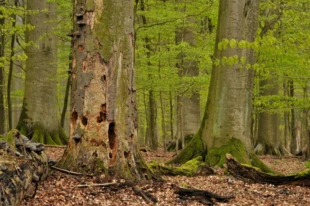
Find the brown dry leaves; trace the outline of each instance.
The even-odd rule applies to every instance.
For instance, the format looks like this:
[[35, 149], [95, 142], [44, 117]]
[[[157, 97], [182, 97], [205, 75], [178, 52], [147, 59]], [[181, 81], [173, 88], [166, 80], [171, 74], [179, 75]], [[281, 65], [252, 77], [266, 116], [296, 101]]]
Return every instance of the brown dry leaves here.
[[[178, 198], [173, 189], [173, 184], [183, 187], [193, 188], [205, 190], [223, 195], [233, 195], [236, 197], [227, 203], [217, 203], [214, 205], [310, 205], [310, 188], [295, 186], [276, 186], [265, 184], [249, 184], [224, 174], [224, 169], [215, 167], [216, 175], [208, 176], [183, 177], [181, 176], [171, 177], [165, 176], [166, 183], [162, 183], [149, 181], [141, 184], [140, 188], [150, 193], [156, 197], [158, 201], [155, 205], [203, 205], [196, 201], [185, 201]], [[79, 205], [113, 205], [117, 206], [126, 205], [146, 205], [145, 201], [141, 197], [136, 195], [131, 187], [115, 188], [94, 187], [82, 188], [75, 187], [81, 184], [102, 183], [100, 178], [80, 177], [64, 174], [59, 172], [53, 171], [47, 180], [39, 183], [37, 193], [35, 197], [30, 199], [24, 200], [21, 205], [29, 206], [44, 205], [48, 206]], [[299, 158], [293, 157], [282, 157], [262, 156], [261, 159], [274, 169], [286, 174], [296, 172], [305, 169], [304, 163]], [[149, 160], [154, 159], [166, 161], [172, 157], [173, 153], [166, 153], [160, 152], [148, 152], [144, 153], [145, 159]], [[55, 159], [59, 159], [63, 152], [64, 148], [46, 148], [47, 153]]]

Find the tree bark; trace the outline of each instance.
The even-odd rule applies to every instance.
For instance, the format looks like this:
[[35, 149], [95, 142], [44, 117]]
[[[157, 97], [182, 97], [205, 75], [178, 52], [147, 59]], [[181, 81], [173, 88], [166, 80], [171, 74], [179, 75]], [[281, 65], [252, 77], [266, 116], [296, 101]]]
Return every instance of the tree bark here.
[[[31, 137], [33, 141], [50, 144], [67, 144], [67, 138], [63, 130], [60, 126], [59, 118], [57, 114], [57, 83], [56, 79], [57, 71], [57, 44], [56, 37], [51, 34], [53, 34], [53, 30], [56, 26], [57, 13], [56, 12], [56, 3], [38, 0], [36, 1], [27, 1], [27, 9], [40, 11], [38, 14], [32, 14], [27, 16], [28, 23], [35, 26], [34, 30], [26, 32], [26, 39], [29, 44], [31, 42], [35, 45], [27, 47], [26, 52], [28, 58], [26, 63], [25, 91], [22, 112], [17, 127], [23, 134], [27, 134]], [[42, 10], [46, 9], [50, 12], [47, 13]]]
[[[0, 134], [3, 134], [5, 131], [5, 117], [4, 96], [4, 80], [5, 76], [4, 67], [4, 62], [1, 62], [2, 65], [0, 67], [0, 115]], [[0, 31], [0, 57], [3, 58], [4, 58], [4, 53], [5, 37], [3, 31]], [[2, 25], [3, 27], [5, 19], [2, 17], [0, 19], [0, 25]], [[0, 6], [4, 6], [5, 5], [5, 1], [3, 0], [0, 1]], [[2, 12], [0, 12], [0, 15], [2, 15]]]
[[244, 64], [239, 61], [231, 65], [223, 61], [223, 58], [236, 56], [239, 58], [246, 58], [246, 63], [251, 65], [255, 63], [255, 58], [254, 51], [248, 48], [246, 49], [236, 47], [234, 48], [229, 47], [220, 49], [218, 44], [225, 39], [238, 41], [245, 40], [249, 42], [253, 42], [256, 36], [256, 32], [258, 25], [258, 9], [259, 1], [253, 1], [243, 0], [239, 1], [221, 0], [220, 2], [218, 26], [216, 44], [214, 56], [218, 62], [213, 65], [207, 105], [204, 117], [206, 122], [202, 127], [202, 136], [205, 146], [209, 149], [213, 147], [219, 147], [223, 145], [230, 139], [234, 137], [241, 140], [249, 151], [252, 147], [250, 137], [251, 133], [252, 99], [252, 94], [254, 73], [252, 69], [246, 69]]
[[44, 146], [40, 144], [29, 141], [27, 137], [23, 136], [20, 132], [16, 130], [12, 130], [7, 134], [3, 137], [0, 136], [0, 151], [1, 155], [0, 162], [0, 168], [1, 172], [0, 177], [0, 205], [18, 205], [24, 197], [33, 197], [35, 194], [38, 181], [44, 180], [47, 176], [49, 170], [48, 165], [48, 160], [47, 156], [44, 152]]
[[145, 163], [138, 149], [137, 132], [137, 113], [135, 101], [135, 94], [136, 90], [134, 82], [134, 51], [133, 2], [124, 0], [85, 1], [75, 0], [74, 28], [73, 37], [74, 42], [73, 51], [71, 105], [70, 138], [68, 146], [61, 161], [58, 163], [59, 167], [71, 170], [95, 174], [100, 173], [110, 176], [139, 180], [154, 177]]

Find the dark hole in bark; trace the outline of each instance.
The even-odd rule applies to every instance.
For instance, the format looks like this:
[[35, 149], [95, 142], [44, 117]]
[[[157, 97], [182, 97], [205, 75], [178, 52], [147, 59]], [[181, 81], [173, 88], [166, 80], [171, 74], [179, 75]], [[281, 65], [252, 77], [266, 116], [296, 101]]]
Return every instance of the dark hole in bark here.
[[106, 75], [103, 75], [103, 80], [106, 81]]
[[88, 121], [88, 120], [84, 115], [82, 118], [82, 123], [85, 127], [87, 125]]
[[115, 139], [116, 137], [114, 129], [115, 131], [115, 123], [113, 122], [109, 124], [108, 134], [109, 142], [110, 149], [113, 149], [115, 145], [116, 140]]
[[76, 111], [74, 111], [73, 113], [72, 111], [71, 117], [71, 121], [74, 126], [75, 126], [78, 118], [78, 115]]
[[130, 153], [130, 151], [126, 152], [128, 151], [124, 151], [124, 157], [127, 158], [128, 158], [128, 157]]
[[83, 52], [84, 50], [84, 46], [82, 45], [78, 45], [78, 50], [79, 52]]
[[93, 151], [93, 156], [96, 157], [98, 157], [97, 151], [95, 151], [94, 153]]
[[112, 153], [109, 153], [109, 158], [112, 158]]
[[97, 122], [100, 123], [104, 121], [106, 121], [106, 104], [102, 104], [100, 110], [101, 110], [98, 117], [97, 118]]

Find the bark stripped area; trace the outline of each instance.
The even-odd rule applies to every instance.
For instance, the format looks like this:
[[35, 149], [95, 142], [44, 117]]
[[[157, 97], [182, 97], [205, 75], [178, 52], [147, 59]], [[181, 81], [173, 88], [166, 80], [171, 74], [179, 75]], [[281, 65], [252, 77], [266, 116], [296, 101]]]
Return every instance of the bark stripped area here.
[[92, 1], [85, 1], [75, 0], [74, 30], [71, 35], [74, 42], [73, 54], [72, 77], [70, 139], [68, 147], [59, 165], [68, 169], [94, 173], [103, 173], [128, 178], [132, 177], [143, 178], [141, 170], [147, 168], [134, 146], [137, 133], [137, 128], [135, 98], [133, 63], [133, 51], [134, 47], [133, 30], [133, 5], [124, 0]]

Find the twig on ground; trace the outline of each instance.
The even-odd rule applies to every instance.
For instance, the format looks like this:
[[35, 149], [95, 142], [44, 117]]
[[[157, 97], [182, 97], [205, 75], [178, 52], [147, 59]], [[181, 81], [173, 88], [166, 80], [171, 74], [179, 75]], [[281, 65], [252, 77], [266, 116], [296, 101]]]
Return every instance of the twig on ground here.
[[72, 171], [67, 170], [53, 166], [49, 166], [53, 169], [64, 173], [73, 175], [86, 176], [91, 176], [91, 177], [95, 175], [91, 174], [88, 174], [80, 173]]

